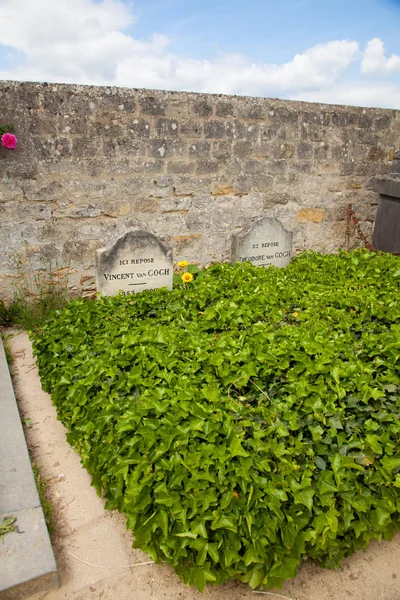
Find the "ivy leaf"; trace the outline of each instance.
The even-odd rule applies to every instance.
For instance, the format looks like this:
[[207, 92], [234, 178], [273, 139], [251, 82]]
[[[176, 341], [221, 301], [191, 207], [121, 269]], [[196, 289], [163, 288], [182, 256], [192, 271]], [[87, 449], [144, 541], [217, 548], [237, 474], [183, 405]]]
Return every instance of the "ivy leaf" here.
[[211, 523], [211, 528], [212, 530], [223, 529], [232, 530], [230, 531], [236, 532], [237, 530], [236, 519], [232, 516], [225, 515], [221, 515], [215, 520]]
[[229, 446], [231, 454], [231, 457], [240, 456], [244, 457], [248, 457], [249, 455], [243, 448], [241, 444], [241, 442], [238, 437], [234, 436]]
[[400, 456], [396, 457], [386, 457], [382, 459], [380, 461], [383, 467], [387, 473], [392, 473], [393, 470], [398, 468], [399, 466], [400, 468]]
[[324, 459], [321, 458], [323, 457], [318, 456], [314, 458], [314, 461], [316, 465], [319, 469], [324, 471], [326, 468], [326, 463]]
[[313, 497], [315, 494], [315, 490], [311, 487], [306, 487], [293, 494], [295, 504], [302, 504], [306, 506], [310, 510], [312, 510], [313, 504]]

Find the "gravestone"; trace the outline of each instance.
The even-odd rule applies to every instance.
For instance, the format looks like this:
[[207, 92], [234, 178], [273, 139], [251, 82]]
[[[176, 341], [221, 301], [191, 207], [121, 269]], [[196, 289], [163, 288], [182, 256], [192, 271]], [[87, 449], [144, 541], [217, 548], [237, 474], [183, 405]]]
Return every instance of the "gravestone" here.
[[143, 230], [131, 230], [119, 238], [111, 247], [99, 249], [96, 254], [96, 268], [97, 290], [103, 295], [112, 296], [121, 291], [123, 295], [133, 294], [144, 290], [155, 289], [165, 287], [172, 290], [173, 273], [172, 250], [165, 247], [156, 236]]
[[284, 229], [283, 225], [276, 218], [265, 217], [254, 220], [239, 232], [233, 236], [232, 243], [232, 262], [243, 262], [250, 261], [253, 265], [265, 267], [272, 265], [283, 267], [290, 263], [292, 252], [292, 240], [293, 234]]

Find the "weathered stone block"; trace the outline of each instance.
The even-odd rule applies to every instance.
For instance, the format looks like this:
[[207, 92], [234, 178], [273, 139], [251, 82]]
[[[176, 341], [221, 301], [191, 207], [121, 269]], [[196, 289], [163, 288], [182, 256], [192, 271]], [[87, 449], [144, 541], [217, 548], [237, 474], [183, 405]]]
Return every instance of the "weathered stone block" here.
[[251, 144], [252, 152], [255, 158], [267, 159], [275, 152], [275, 143], [270, 140], [268, 141], [263, 141], [259, 143]]
[[[49, 179], [51, 180], [32, 180], [21, 182], [24, 196], [29, 201], [53, 201], [65, 195], [66, 189], [62, 181], [55, 180]], [[2, 189], [0, 185], [0, 190]]]
[[234, 182], [234, 186], [235, 194], [242, 196], [248, 194], [252, 188], [253, 180], [254, 177], [264, 177], [260, 175], [256, 176], [247, 175], [240, 173], [235, 173]]
[[135, 98], [132, 96], [126, 96], [119, 93], [113, 94], [106, 94], [99, 100], [98, 107], [99, 111], [108, 113], [112, 115], [118, 112], [132, 112], [135, 110], [136, 104]]
[[116, 199], [106, 199], [102, 204], [102, 215], [115, 218], [117, 217], [129, 215], [131, 211], [131, 207], [130, 202], [121, 198]]
[[29, 123], [28, 127], [28, 131], [34, 135], [45, 134], [53, 134], [57, 131], [58, 121], [56, 117], [47, 114], [39, 110], [36, 111], [34, 116]]
[[[174, 248], [175, 260], [179, 261], [181, 259], [187, 259], [189, 254], [193, 254], [196, 250], [201, 245], [203, 238], [203, 233], [193, 233], [193, 234], [177, 236], [173, 237]], [[198, 254], [194, 254], [198, 260]]]
[[22, 201], [24, 196], [24, 192], [22, 186], [18, 184], [14, 181], [8, 181], [6, 185], [0, 185], [0, 203], [4, 202], [15, 201]]
[[[56, 122], [56, 127], [59, 133], [63, 134], [72, 135], [70, 134], [85, 135], [92, 134], [91, 129], [91, 121], [87, 119], [85, 114], [76, 114], [75, 112], [71, 114], [63, 114], [63, 123], [58, 120]], [[54, 134], [54, 130], [51, 132], [49, 132]]]
[[277, 160], [266, 160], [265, 163], [266, 167], [265, 169], [267, 173], [276, 174], [284, 174], [287, 169], [287, 163], [285, 159], [279, 159]]
[[260, 160], [250, 160], [245, 163], [244, 170], [244, 172], [248, 174], [257, 174], [265, 172], [266, 168], [265, 167], [265, 162]]
[[[295, 173], [300, 174], [309, 174], [313, 173], [314, 169], [314, 168], [313, 164], [309, 161], [303, 160], [304, 161], [299, 161], [291, 162], [290, 167], [290, 172], [291, 174]], [[284, 169], [283, 171], [282, 169], [281, 173], [285, 173]]]
[[259, 217], [260, 214], [263, 214], [264, 209], [262, 195], [257, 192], [252, 192], [241, 197], [241, 206], [242, 212], [240, 216], [244, 218], [238, 222], [238, 226], [241, 227], [245, 226], [248, 218], [252, 218]]
[[[86, 168], [86, 173], [91, 177], [96, 177], [103, 173], [104, 167], [103, 162], [97, 159], [92, 160], [85, 160]], [[118, 163], [122, 162], [115, 159], [111, 162], [115, 165]], [[121, 163], [123, 164], [125, 162], [128, 167], [129, 163], [127, 159]], [[111, 161], [109, 159], [108, 168], [109, 170]]]
[[[104, 145], [106, 140], [100, 139], [96, 139], [89, 135], [84, 135], [80, 136], [74, 136], [72, 143], [73, 145], [73, 153], [74, 157], [80, 157], [91, 158], [98, 155], [100, 150], [101, 154], [101, 149], [105, 150]], [[41, 148], [40, 156], [43, 158], [51, 158], [55, 154], [49, 149], [49, 144], [45, 139], [40, 146]]]
[[390, 126], [391, 122], [391, 117], [388, 115], [381, 115], [383, 116], [376, 117], [373, 122], [373, 128], [378, 131], [382, 131], [387, 129]]
[[368, 160], [377, 161], [382, 161], [386, 159], [386, 154], [383, 148], [379, 146], [371, 146], [368, 151], [367, 158]]
[[203, 98], [200, 98], [193, 103], [193, 107], [192, 109], [194, 114], [201, 117], [208, 117], [212, 115], [213, 113], [213, 106], [211, 102], [210, 101]]
[[[68, 100], [66, 103], [65, 101], [68, 97], [68, 91], [64, 89], [60, 88], [53, 88], [47, 87], [47, 89], [43, 91], [42, 97], [42, 101], [41, 105], [44, 110], [50, 113], [55, 114], [68, 110]], [[63, 107], [65, 103], [67, 106]]]
[[234, 136], [238, 139], [243, 139], [251, 141], [258, 141], [260, 132], [260, 125], [257, 123], [242, 123], [236, 122], [235, 125]]
[[155, 160], [154, 158], [150, 158], [140, 164], [140, 166], [135, 166], [135, 170], [144, 172], [145, 173], [155, 174], [159, 173], [163, 171], [165, 165], [163, 160]]
[[37, 221], [51, 219], [52, 215], [51, 204], [34, 203], [32, 204], [25, 201], [23, 202], [6, 202], [0, 204], [0, 219], [4, 222], [8, 220], [12, 223], [20, 223], [28, 220]]
[[158, 119], [156, 125], [156, 132], [159, 137], [176, 137], [178, 134], [178, 121], [175, 119], [167, 119]]
[[111, 122], [108, 118], [106, 121], [101, 120], [91, 121], [86, 134], [91, 137], [96, 137], [105, 135], [113, 139], [117, 137], [123, 137], [125, 133], [125, 126], [120, 120], [114, 119]]
[[232, 103], [230, 102], [226, 102], [222, 101], [217, 103], [216, 110], [216, 116], [221, 117], [233, 116], [234, 114], [234, 107]]
[[331, 114], [328, 112], [320, 112], [322, 111], [310, 112], [305, 111], [300, 114], [300, 119], [305, 123], [313, 125], [322, 126], [329, 126], [331, 119]]
[[274, 183], [274, 179], [271, 175], [261, 174], [256, 174], [251, 176], [251, 188], [258, 192], [264, 192], [271, 189]]
[[[62, 252], [62, 260], [67, 263], [74, 262], [87, 262], [92, 265], [94, 261], [95, 252], [101, 245], [100, 240], [90, 240], [82, 241], [78, 239], [71, 239], [64, 242]], [[95, 279], [92, 275], [91, 279]]]
[[160, 200], [152, 197], [139, 196], [135, 198], [131, 201], [132, 209], [132, 214], [134, 215], [137, 213], [146, 213], [153, 214], [158, 212], [160, 204]]
[[93, 218], [98, 217], [103, 213], [100, 207], [89, 204], [89, 205], [77, 207], [73, 205], [68, 206], [64, 208], [60, 208], [56, 207], [54, 210], [54, 217], [58, 219], [64, 218], [66, 217], [74, 219]]
[[313, 145], [309, 143], [304, 142], [300, 142], [297, 147], [297, 157], [302, 160], [307, 159], [311, 159], [313, 154]]
[[172, 141], [172, 145], [173, 153], [175, 157], [181, 160], [185, 160], [187, 159], [188, 151], [188, 144], [187, 142], [182, 140], [183, 139], [177, 139]]
[[285, 205], [289, 202], [293, 200], [292, 196], [289, 192], [285, 191], [274, 190], [268, 192], [264, 197], [264, 208], [268, 208], [272, 205], [277, 204]]
[[143, 138], [149, 138], [151, 131], [150, 123], [148, 120], [137, 118], [129, 118], [126, 122], [126, 132], [131, 134], [136, 137]]
[[315, 126], [308, 124], [306, 124], [301, 127], [301, 136], [302, 140], [314, 142], [319, 142], [323, 141], [326, 137], [326, 130], [325, 130], [319, 126]]
[[196, 174], [199, 175], [206, 175], [210, 174], [217, 173], [219, 169], [219, 164], [217, 161], [209, 160], [201, 160], [197, 163]]
[[168, 198], [174, 195], [175, 191], [175, 190], [172, 186], [170, 187], [162, 187], [160, 188], [155, 186], [151, 191], [149, 195], [157, 199], [163, 199]]
[[253, 151], [253, 145], [250, 141], [246, 141], [240, 140], [242, 141], [235, 141], [233, 145], [233, 152], [236, 157], [241, 158], [246, 158], [252, 155]]
[[168, 162], [167, 167], [167, 173], [185, 174], [193, 173], [195, 165], [193, 163], [179, 162]]
[[204, 134], [206, 139], [215, 138], [217, 139], [225, 137], [226, 131], [226, 127], [225, 122], [221, 121], [209, 121], [204, 123]]
[[263, 108], [261, 105], [250, 106], [249, 108], [245, 113], [243, 116], [246, 119], [253, 119], [260, 120], [264, 119], [265, 116]]
[[317, 161], [325, 161], [328, 159], [329, 153], [329, 146], [324, 142], [321, 143], [314, 148], [314, 159]]
[[203, 125], [201, 121], [194, 120], [190, 119], [182, 119], [180, 126], [181, 128], [181, 135], [190, 138], [200, 138], [203, 134]]
[[146, 96], [140, 99], [139, 103], [140, 107], [140, 111], [142, 114], [153, 115], [157, 116], [158, 115], [162, 116], [165, 115], [165, 102], [161, 97], [153, 95], [155, 96]]
[[173, 183], [173, 178], [169, 176], [160, 176], [155, 179], [154, 181], [154, 185], [160, 188], [167, 188], [172, 187]]
[[221, 163], [228, 161], [232, 156], [232, 141], [214, 141], [212, 147], [212, 156], [216, 159]]
[[[114, 143], [115, 143], [115, 152], [118, 154], [128, 155], [131, 156], [142, 157], [146, 155], [146, 141], [132, 137], [125, 137], [123, 138], [117, 138]], [[113, 143], [110, 139], [111, 144]]]
[[206, 142], [198, 141], [199, 142], [194, 142], [189, 145], [189, 155], [192, 156], [198, 156], [202, 157], [207, 156], [210, 154], [211, 145], [210, 142]]
[[274, 123], [283, 123], [296, 124], [301, 118], [299, 111], [295, 107], [291, 108], [283, 106], [276, 106], [271, 110], [269, 111], [268, 116], [269, 120]]
[[234, 195], [234, 187], [231, 185], [220, 183], [218, 183], [212, 191], [211, 194], [214, 196], [219, 196]]
[[162, 213], [169, 212], [188, 212], [191, 206], [192, 199], [189, 195], [189, 197], [171, 197], [161, 200], [159, 207]]
[[195, 175], [178, 175], [174, 180], [174, 185], [175, 195], [179, 196], [183, 196], [199, 194], [209, 194], [211, 191], [214, 184], [214, 180], [210, 178], [202, 177], [200, 178]]
[[273, 154], [274, 158], [279, 159], [289, 159], [293, 157], [295, 152], [295, 147], [294, 145], [289, 143], [284, 142], [279, 144], [275, 147]]
[[342, 161], [339, 166], [340, 171], [340, 175], [349, 175], [353, 174], [355, 170], [355, 166], [354, 162], [350, 161]]
[[163, 139], [153, 139], [148, 141], [148, 151], [150, 156], [160, 159], [164, 159], [170, 157], [173, 152], [173, 146], [172, 141]]
[[305, 208], [297, 211], [297, 221], [300, 223], [309, 223], [307, 222], [315, 223], [319, 223], [323, 220], [324, 214], [323, 209], [319, 208]]

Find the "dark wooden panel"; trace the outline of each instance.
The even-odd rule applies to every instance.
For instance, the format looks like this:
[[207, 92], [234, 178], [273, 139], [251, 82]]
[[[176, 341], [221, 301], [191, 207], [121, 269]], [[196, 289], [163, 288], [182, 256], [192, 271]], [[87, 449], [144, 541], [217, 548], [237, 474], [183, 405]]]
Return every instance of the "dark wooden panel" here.
[[400, 253], [400, 199], [387, 196], [381, 194], [379, 201], [377, 214], [375, 223], [373, 239], [373, 245], [375, 249], [393, 253]]

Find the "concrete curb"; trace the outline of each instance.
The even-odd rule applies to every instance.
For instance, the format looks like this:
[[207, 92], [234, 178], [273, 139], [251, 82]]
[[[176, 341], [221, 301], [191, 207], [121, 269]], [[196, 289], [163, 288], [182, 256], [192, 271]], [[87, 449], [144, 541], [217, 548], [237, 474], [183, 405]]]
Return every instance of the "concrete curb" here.
[[17, 516], [16, 524], [22, 533], [10, 533], [4, 536], [3, 541], [0, 545], [0, 600], [21, 600], [39, 592], [43, 592], [59, 587], [57, 568], [32, 470], [30, 459], [16, 401], [2, 341], [0, 336], [0, 524], [6, 516]]

